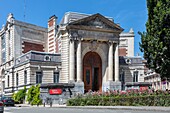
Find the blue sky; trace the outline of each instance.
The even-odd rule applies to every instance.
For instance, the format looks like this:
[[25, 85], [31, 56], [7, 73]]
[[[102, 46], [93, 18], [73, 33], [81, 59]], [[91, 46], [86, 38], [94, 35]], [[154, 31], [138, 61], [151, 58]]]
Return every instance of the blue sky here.
[[[79, 12], [88, 14], [92, 14], [99, 13], [105, 16], [108, 16], [113, 18], [115, 23], [119, 23], [120, 25], [124, 30], [124, 32], [128, 32], [131, 28], [133, 28], [135, 33], [135, 55], [138, 53], [142, 54], [139, 49], [140, 36], [139, 36], [137, 32], [140, 31], [145, 31], [145, 24], [147, 20], [147, 13], [146, 0], [0, 0], [0, 27], [1, 29], [2, 25], [6, 23], [6, 18], [9, 13], [13, 13], [15, 18], [15, 19], [38, 25], [40, 26], [47, 27], [47, 22], [49, 17], [55, 14], [58, 18], [58, 23], [59, 23], [65, 12]], [[25, 13], [25, 17], [24, 19], [24, 15]]]

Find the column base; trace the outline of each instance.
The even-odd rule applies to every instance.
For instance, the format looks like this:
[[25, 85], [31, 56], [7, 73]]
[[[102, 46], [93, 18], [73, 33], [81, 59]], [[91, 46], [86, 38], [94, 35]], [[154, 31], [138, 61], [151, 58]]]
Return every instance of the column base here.
[[110, 90], [121, 90], [121, 82], [110, 81], [106, 81], [108, 82], [103, 83], [102, 90], [104, 92], [106, 92]]
[[69, 83], [75, 83], [75, 81], [73, 80], [69, 80]]
[[75, 86], [72, 91], [73, 91], [73, 95], [76, 95], [77, 93], [82, 94], [84, 94], [84, 82], [74, 82]]

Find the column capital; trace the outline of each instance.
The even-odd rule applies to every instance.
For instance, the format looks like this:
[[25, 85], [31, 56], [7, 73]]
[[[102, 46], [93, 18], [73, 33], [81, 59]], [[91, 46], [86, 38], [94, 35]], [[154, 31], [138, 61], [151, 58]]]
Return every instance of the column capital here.
[[109, 40], [108, 39], [108, 43], [113, 44], [113, 41]]
[[107, 43], [109, 46], [113, 45], [113, 41], [108, 40]]
[[116, 41], [113, 41], [114, 44], [118, 44], [120, 42]]
[[118, 44], [118, 41], [108, 40], [108, 44]]
[[72, 38], [70, 38], [70, 42], [74, 42], [74, 39]]

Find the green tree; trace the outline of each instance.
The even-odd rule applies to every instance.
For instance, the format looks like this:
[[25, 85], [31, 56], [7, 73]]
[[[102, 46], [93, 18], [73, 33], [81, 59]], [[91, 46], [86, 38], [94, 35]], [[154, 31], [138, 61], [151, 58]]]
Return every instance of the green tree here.
[[33, 99], [33, 103], [31, 103], [35, 105], [39, 105], [43, 102], [42, 101], [40, 98], [40, 85], [37, 85], [34, 90], [35, 95], [34, 95]]
[[43, 102], [42, 101], [40, 98], [40, 85], [35, 86], [37, 87], [33, 86], [28, 89], [27, 97], [27, 101], [32, 105], [39, 105]]
[[144, 57], [147, 61], [148, 65], [149, 68], [154, 70], [161, 75], [162, 79], [164, 77], [170, 77], [170, 0], [147, 0], [148, 15], [148, 19], [146, 23], [146, 32], [141, 33], [140, 31], [139, 33], [141, 36], [140, 50], [144, 53]]
[[23, 103], [24, 99], [25, 101], [26, 91], [27, 91], [25, 86], [24, 89], [19, 90], [18, 92], [13, 94], [13, 97], [14, 101], [19, 103]]
[[35, 94], [34, 93], [35, 86], [31, 86], [28, 90], [27, 95], [27, 99], [26, 99], [30, 104], [33, 100], [33, 98]]

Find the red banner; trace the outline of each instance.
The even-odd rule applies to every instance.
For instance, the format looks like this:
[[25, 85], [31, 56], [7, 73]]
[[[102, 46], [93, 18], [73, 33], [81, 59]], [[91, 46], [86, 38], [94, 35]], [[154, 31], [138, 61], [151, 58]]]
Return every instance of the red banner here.
[[142, 86], [141, 85], [140, 90], [147, 90], [148, 88], [148, 86]]
[[56, 95], [54, 94], [58, 95], [62, 94], [62, 89], [50, 89], [49, 92], [50, 95]]

